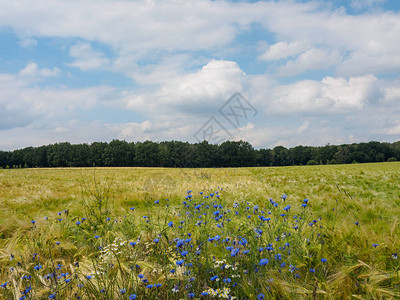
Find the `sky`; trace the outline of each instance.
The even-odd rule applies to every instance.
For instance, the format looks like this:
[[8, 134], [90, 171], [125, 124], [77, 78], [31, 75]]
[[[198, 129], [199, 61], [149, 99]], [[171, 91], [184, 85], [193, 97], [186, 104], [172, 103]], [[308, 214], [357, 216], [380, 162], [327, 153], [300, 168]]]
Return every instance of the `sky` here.
[[264, 1], [156, 0], [133, 1], [125, 0], [1, 0], [0, 5], [0, 151], [64, 142], [87, 143], [119, 139], [131, 142], [150, 140], [155, 141], [181, 140], [193, 143], [205, 140], [219, 144], [225, 140], [246, 140], [256, 148], [272, 148], [276, 146], [319, 145], [375, 141], [400, 141], [400, 0]]

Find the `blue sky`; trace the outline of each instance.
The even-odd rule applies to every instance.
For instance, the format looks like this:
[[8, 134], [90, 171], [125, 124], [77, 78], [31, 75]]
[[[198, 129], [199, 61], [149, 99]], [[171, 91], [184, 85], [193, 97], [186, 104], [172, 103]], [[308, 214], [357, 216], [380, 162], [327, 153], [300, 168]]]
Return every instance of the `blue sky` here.
[[[0, 3], [0, 151], [66, 141], [77, 143], [123, 139], [129, 141], [162, 140], [178, 140], [196, 142], [197, 134], [213, 116], [217, 122], [214, 127], [222, 126], [228, 134], [225, 138], [247, 140], [256, 147], [339, 144], [374, 140], [395, 141], [400, 139], [400, 0], [285, 1], [261, 1], [151, 0], [144, 1], [112, 0], [88, 1], [6, 0]], [[219, 110], [236, 93], [240, 93], [256, 111], [242, 118], [238, 126], [233, 126]]]

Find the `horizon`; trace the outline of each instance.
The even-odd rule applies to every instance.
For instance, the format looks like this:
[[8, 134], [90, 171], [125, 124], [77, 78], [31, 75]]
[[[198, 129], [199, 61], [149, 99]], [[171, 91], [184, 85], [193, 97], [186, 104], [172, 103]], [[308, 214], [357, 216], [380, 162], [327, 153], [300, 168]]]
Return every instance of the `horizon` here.
[[393, 0], [354, 0], [217, 1], [206, 0], [188, 1], [175, 0], [134, 2], [123, 0], [105, 0], [97, 2], [72, 0], [67, 2], [17, 0], [0, 3], [0, 115], [0, 150], [7, 151], [65, 142], [76, 144], [111, 141], [115, 139], [137, 142], [149, 141], [158, 142], [175, 140], [194, 144], [204, 139], [211, 143], [242, 140], [248, 142], [256, 149], [272, 149], [277, 146], [289, 148], [302, 145], [314, 147], [369, 142], [374, 141], [392, 143], [400, 140], [400, 2]]

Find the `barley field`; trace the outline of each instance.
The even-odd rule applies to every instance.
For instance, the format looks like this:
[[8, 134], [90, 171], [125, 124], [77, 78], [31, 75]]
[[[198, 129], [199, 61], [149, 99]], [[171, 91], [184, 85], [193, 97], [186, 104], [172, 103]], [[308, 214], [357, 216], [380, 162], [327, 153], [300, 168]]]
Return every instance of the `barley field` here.
[[261, 168], [185, 169], [148, 168], [44, 169], [20, 169], [0, 170], [0, 299], [270, 299], [400, 299], [400, 276], [398, 254], [400, 250], [400, 163], [388, 163]]

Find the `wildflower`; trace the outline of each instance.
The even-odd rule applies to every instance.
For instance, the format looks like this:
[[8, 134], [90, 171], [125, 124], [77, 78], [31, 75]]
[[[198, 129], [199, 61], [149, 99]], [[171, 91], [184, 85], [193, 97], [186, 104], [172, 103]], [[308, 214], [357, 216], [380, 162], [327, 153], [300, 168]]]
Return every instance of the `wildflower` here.
[[89, 280], [92, 279], [92, 276], [88, 275], [85, 277]]
[[32, 220], [31, 223], [34, 225], [36, 222], [36, 220]]
[[359, 221], [355, 221], [357, 222], [353, 223], [357, 226], [359, 226]]
[[48, 298], [51, 299], [56, 299], [56, 293], [52, 293], [54, 294], [50, 294]]
[[193, 293], [189, 293], [188, 296], [190, 298], [194, 298], [195, 294]]
[[159, 204], [159, 200], [157, 200], [153, 203], [155, 204]]
[[156, 285], [155, 283], [155, 287], [161, 287], [163, 285], [161, 283], [157, 283]]
[[138, 277], [141, 279], [145, 278], [144, 277], [144, 275], [142, 274], [138, 274]]
[[57, 242], [55, 242], [57, 246], [61, 244], [60, 243], [58, 240]]
[[122, 295], [126, 293], [126, 289], [125, 288], [121, 288], [123, 289], [120, 289], [120, 294]]
[[130, 242], [130, 244], [133, 248], [137, 243], [135, 242]]
[[259, 263], [260, 266], [263, 266], [269, 263], [268, 259], [261, 259]]
[[153, 286], [154, 285], [150, 284], [145, 287], [149, 289], [153, 288]]
[[174, 286], [174, 289], [173, 287], [172, 292], [176, 293], [179, 292], [178, 286]]
[[257, 300], [260, 300], [265, 298], [265, 295], [261, 293], [257, 295]]
[[393, 253], [391, 257], [393, 258], [391, 259], [398, 259], [398, 257], [397, 253]]
[[324, 263], [328, 262], [327, 261], [327, 259], [325, 258], [321, 258], [321, 262]]
[[33, 268], [36, 270], [40, 270], [42, 267], [42, 265], [38, 264], [40, 265], [37, 265]]
[[215, 281], [218, 277], [217, 275], [214, 276], [210, 278], [211, 281]]
[[310, 270], [308, 270], [312, 273], [315, 273], [315, 269], [314, 268], [310, 268]]
[[129, 297], [130, 300], [132, 300], [136, 299], [137, 295], [136, 297], [136, 294], [131, 294]]
[[9, 282], [4, 282], [4, 283], [0, 285], [1, 288], [6, 288], [6, 287], [8, 283]]
[[160, 240], [157, 238], [153, 240], [155, 243], [158, 243]]
[[176, 271], [177, 270], [174, 269], [170, 270], [170, 273], [174, 274]]
[[182, 251], [181, 254], [182, 256], [186, 256], [188, 253], [188, 251]]
[[133, 210], [131, 211], [135, 210], [135, 207], [131, 207], [130, 210]]
[[204, 291], [200, 294], [203, 296], [206, 296], [210, 294], [206, 291]]
[[184, 261], [185, 260], [178, 260], [176, 263], [176, 265], [181, 266], [183, 265]]
[[173, 227], [173, 222], [171, 220], [168, 224], [168, 227]]
[[375, 243], [374, 243], [371, 245], [375, 248], [379, 245]]
[[80, 221], [77, 221], [76, 224], [77, 225], [79, 226], [81, 223]]
[[286, 193], [285, 195], [284, 193], [281, 197], [281, 199], [285, 201], [287, 197]]
[[98, 235], [93, 236], [97, 239], [101, 237]]

